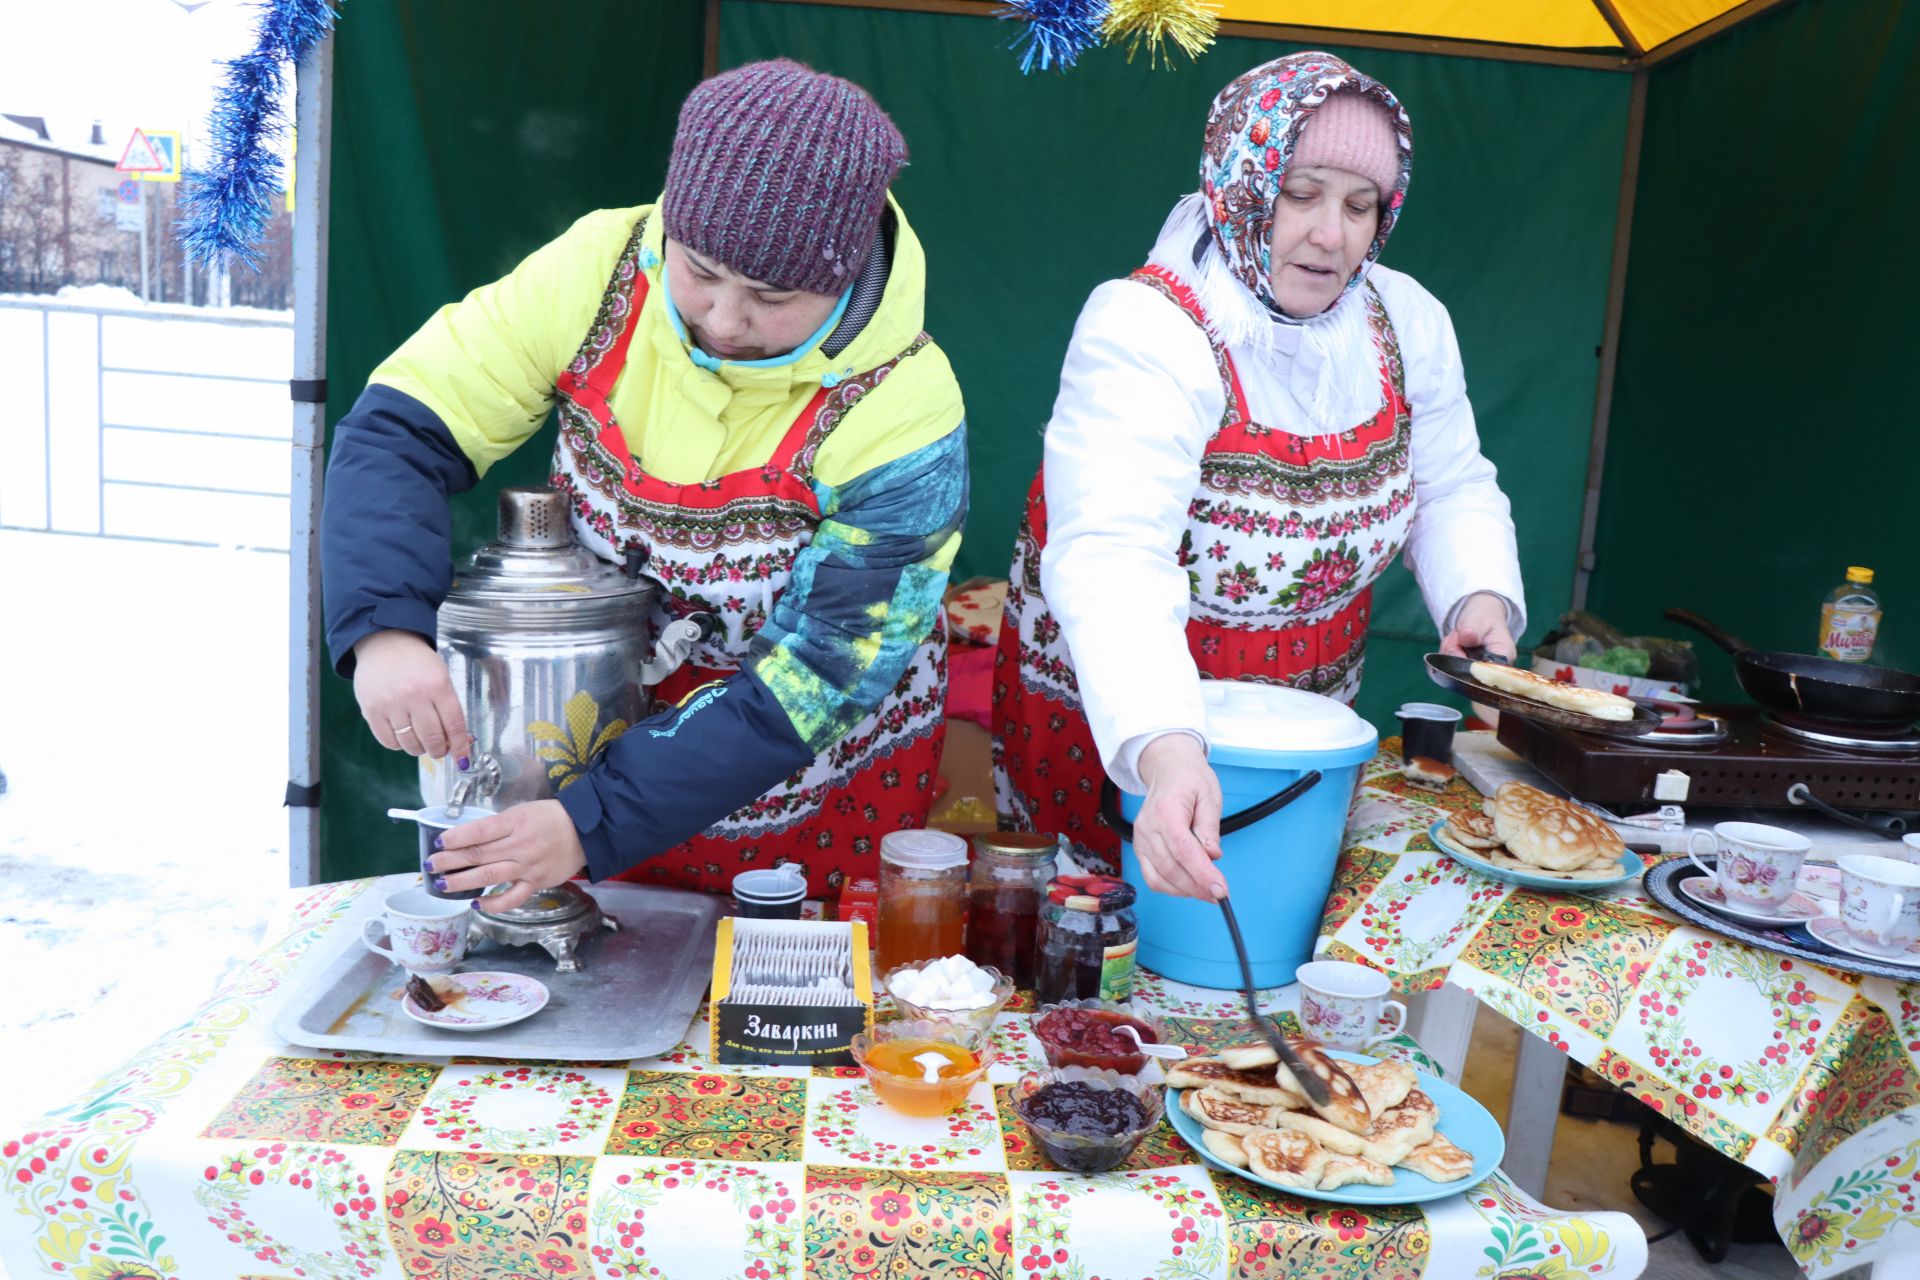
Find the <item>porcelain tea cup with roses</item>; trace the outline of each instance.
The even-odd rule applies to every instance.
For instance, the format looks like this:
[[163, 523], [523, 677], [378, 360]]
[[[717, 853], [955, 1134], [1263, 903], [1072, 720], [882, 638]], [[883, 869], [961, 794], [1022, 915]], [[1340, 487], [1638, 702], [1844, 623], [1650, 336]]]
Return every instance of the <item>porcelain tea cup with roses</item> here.
[[[1307, 1036], [1329, 1047], [1354, 1051], [1364, 1050], [1375, 1041], [1398, 1033], [1404, 1025], [1407, 1010], [1401, 1002], [1385, 1000], [1392, 984], [1386, 974], [1353, 962], [1320, 960], [1301, 965], [1295, 976], [1300, 986], [1300, 1022]], [[1383, 1013], [1390, 1010], [1396, 1015], [1393, 1024], [1383, 1030], [1380, 1025]]]
[[[1724, 897], [1733, 903], [1753, 907], [1777, 907], [1794, 893], [1798, 874], [1812, 846], [1807, 838], [1784, 828], [1749, 822], [1720, 822], [1710, 830], [1694, 830], [1688, 837], [1688, 857], [1716, 883]], [[1717, 866], [1710, 867], [1700, 861], [1699, 837], [1707, 837], [1710, 852], [1717, 852]]]
[[[471, 903], [435, 898], [423, 888], [410, 888], [387, 896], [381, 914], [364, 920], [362, 940], [365, 946], [415, 975], [437, 976], [452, 973], [465, 957], [471, 913]], [[375, 940], [383, 931], [387, 938], [385, 946]]]

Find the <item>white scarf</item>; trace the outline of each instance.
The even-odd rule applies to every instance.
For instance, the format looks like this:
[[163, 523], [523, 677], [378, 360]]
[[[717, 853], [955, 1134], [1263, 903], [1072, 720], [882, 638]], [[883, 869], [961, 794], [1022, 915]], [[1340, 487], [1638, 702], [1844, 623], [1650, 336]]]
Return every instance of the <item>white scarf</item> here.
[[1213, 238], [1206, 198], [1197, 192], [1181, 198], [1167, 218], [1148, 259], [1191, 287], [1206, 315], [1211, 336], [1229, 349], [1237, 365], [1255, 360], [1271, 372], [1270, 382], [1282, 390], [1275, 403], [1261, 403], [1253, 417], [1261, 424], [1304, 437], [1338, 435], [1377, 415], [1383, 403], [1378, 351], [1368, 321], [1364, 263], [1362, 285], [1346, 290], [1332, 309], [1301, 321], [1268, 309], [1234, 275]]

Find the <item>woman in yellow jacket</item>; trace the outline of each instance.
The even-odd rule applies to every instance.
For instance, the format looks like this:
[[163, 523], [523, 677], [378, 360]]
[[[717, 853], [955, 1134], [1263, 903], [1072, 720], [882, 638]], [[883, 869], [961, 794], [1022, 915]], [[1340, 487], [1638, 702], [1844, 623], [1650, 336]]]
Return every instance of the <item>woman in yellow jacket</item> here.
[[942, 736], [946, 654], [938, 607], [967, 507], [963, 402], [946, 357], [923, 332], [924, 264], [921, 247], [887, 189], [906, 153], [894, 123], [858, 86], [784, 60], [746, 65], [700, 84], [682, 107], [664, 194], [656, 204], [589, 214], [502, 279], [441, 310], [382, 365], [333, 437], [321, 534], [328, 644], [375, 737], [389, 749], [459, 760], [470, 739], [445, 667], [432, 648], [435, 612], [451, 582], [448, 499], [558, 416], [551, 482], [569, 496], [577, 539], [610, 561], [642, 549], [669, 614], [709, 611], [722, 623], [680, 674], [655, 692], [659, 715], [630, 729], [554, 800], [530, 802], [448, 833], [433, 868], [451, 890], [511, 883], [487, 905], [501, 910], [580, 872], [719, 890], [745, 867], [801, 863], [816, 895], [875, 867], [880, 833], [924, 824]]

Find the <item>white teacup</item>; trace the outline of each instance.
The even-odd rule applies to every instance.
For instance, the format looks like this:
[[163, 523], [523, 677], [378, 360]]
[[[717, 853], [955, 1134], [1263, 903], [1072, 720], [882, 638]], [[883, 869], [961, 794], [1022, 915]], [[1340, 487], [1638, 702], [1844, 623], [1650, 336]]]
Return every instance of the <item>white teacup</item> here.
[[[1300, 985], [1300, 1021], [1307, 1036], [1329, 1047], [1358, 1051], [1378, 1040], [1399, 1033], [1406, 1020], [1406, 1007], [1398, 1000], [1385, 1000], [1392, 984], [1384, 973], [1359, 964], [1345, 961], [1315, 961], [1301, 966], [1295, 976]], [[1385, 1010], [1395, 1011], [1395, 1018], [1389, 1029], [1378, 1029]]]
[[1837, 859], [1841, 874], [1840, 917], [1849, 935], [1864, 947], [1892, 955], [1903, 951], [1920, 937], [1920, 866], [1891, 858], [1869, 855], [1847, 855]]
[[[422, 975], [442, 975], [452, 972], [465, 957], [472, 904], [463, 900], [452, 901], [434, 897], [422, 888], [410, 888], [387, 896], [381, 915], [363, 921], [363, 944], [411, 973]], [[383, 930], [387, 936], [387, 946], [374, 941]]]
[[[1785, 902], [1795, 890], [1798, 873], [1812, 846], [1807, 838], [1782, 828], [1749, 822], [1721, 822], [1708, 831], [1697, 830], [1688, 834], [1688, 855], [1699, 868], [1715, 881], [1723, 895], [1733, 903], [1772, 908]], [[1699, 836], [1707, 836], [1717, 852], [1717, 870], [1701, 863], [1694, 843]]]
[[1910, 863], [1920, 864], [1920, 833], [1910, 833], [1902, 837], [1902, 848], [1900, 856]]

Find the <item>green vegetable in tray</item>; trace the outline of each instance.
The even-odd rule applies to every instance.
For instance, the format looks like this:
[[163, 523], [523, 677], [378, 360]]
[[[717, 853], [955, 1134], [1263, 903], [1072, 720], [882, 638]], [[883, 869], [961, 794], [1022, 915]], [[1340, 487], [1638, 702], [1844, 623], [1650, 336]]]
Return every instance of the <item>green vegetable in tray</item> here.
[[1650, 669], [1651, 655], [1644, 649], [1627, 646], [1613, 646], [1598, 654], [1581, 657], [1578, 666], [1610, 673], [1644, 678]]

